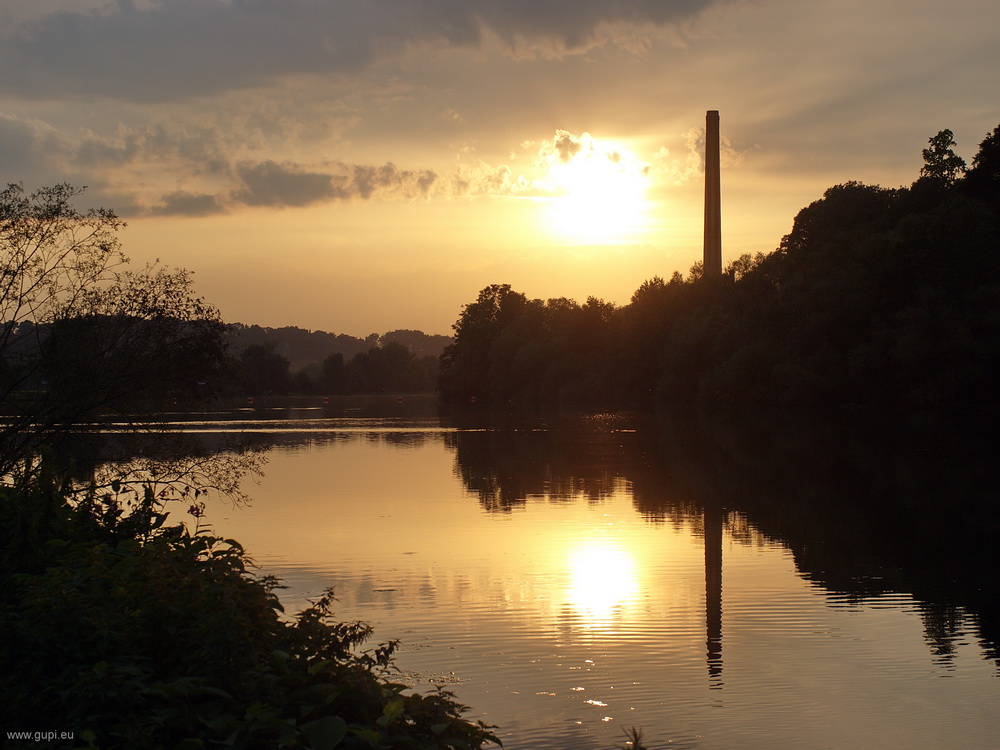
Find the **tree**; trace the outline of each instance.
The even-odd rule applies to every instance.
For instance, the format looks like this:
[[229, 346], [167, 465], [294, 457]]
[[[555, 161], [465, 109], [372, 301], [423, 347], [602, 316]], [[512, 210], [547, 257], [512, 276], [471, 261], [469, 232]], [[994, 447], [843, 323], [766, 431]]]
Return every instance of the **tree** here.
[[966, 176], [965, 185], [974, 195], [985, 198], [991, 197], [1000, 193], [1000, 124], [992, 132], [987, 134], [981, 143], [978, 151]]
[[326, 357], [322, 363], [318, 383], [319, 389], [330, 394], [343, 394], [346, 389], [346, 381], [344, 355], [338, 351]]
[[759, 252], [754, 255], [747, 253], [743, 254], [729, 263], [725, 269], [725, 274], [731, 276], [736, 282], [744, 278], [763, 262], [765, 257], [763, 253]]
[[438, 357], [446, 346], [451, 343], [451, 337], [440, 335], [430, 335], [417, 330], [403, 329], [397, 329], [386, 333], [381, 336], [379, 342], [382, 347], [390, 343], [395, 342], [402, 344], [416, 356], [421, 357], [430, 355]]
[[112, 211], [101, 208], [80, 212], [71, 203], [84, 190], [63, 183], [27, 194], [19, 183], [0, 191], [0, 363], [0, 402], [6, 419], [0, 430], [0, 475], [102, 412], [114, 412], [119, 418], [135, 416], [155, 399], [185, 395], [203, 389], [223, 358], [223, 325], [216, 309], [194, 295], [189, 272], [152, 265], [137, 271], [129, 268], [117, 234], [126, 226]]
[[953, 132], [949, 129], [944, 129], [929, 139], [929, 148], [923, 149], [922, 154], [925, 163], [920, 172], [920, 177], [927, 178], [945, 187], [951, 187], [965, 173], [966, 165], [964, 159], [954, 153], [953, 147], [957, 145], [955, 141]]
[[289, 391], [291, 380], [288, 359], [275, 351], [276, 346], [274, 342], [247, 346], [240, 355], [241, 381], [249, 393], [283, 394]]
[[895, 207], [900, 196], [899, 190], [861, 183], [856, 180], [827, 188], [821, 199], [800, 210], [794, 220], [792, 231], [780, 240], [779, 253], [794, 256], [804, 253], [815, 254], [838, 250], [858, 236], [867, 236], [892, 226], [896, 219]]
[[409, 348], [398, 342], [392, 341], [380, 346], [373, 347], [366, 352], [357, 354], [346, 367], [348, 390], [354, 393], [411, 393], [426, 390], [428, 385], [422, 382], [418, 360]]
[[441, 355], [441, 371], [439, 383], [442, 394], [451, 397], [464, 397], [490, 394], [492, 390], [491, 375], [491, 357], [494, 344], [502, 334], [528, 307], [528, 300], [524, 294], [513, 291], [509, 284], [493, 284], [480, 291], [476, 301], [465, 306], [458, 321], [452, 326], [455, 331], [455, 342], [447, 347]]

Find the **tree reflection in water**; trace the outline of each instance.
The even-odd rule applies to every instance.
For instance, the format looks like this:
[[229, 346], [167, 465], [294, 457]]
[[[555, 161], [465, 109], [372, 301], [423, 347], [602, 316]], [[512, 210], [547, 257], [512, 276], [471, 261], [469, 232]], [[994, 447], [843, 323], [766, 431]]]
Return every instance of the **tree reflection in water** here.
[[[929, 649], [946, 666], [961, 642], [974, 637], [988, 658], [1000, 662], [1000, 604], [995, 583], [1000, 515], [994, 457], [998, 442], [987, 420], [958, 419], [946, 425], [875, 424], [849, 415], [766, 413], [713, 414], [680, 410], [656, 415], [619, 413], [550, 415], [450, 413], [438, 420], [419, 412], [420, 429], [374, 430], [366, 433], [278, 431], [258, 436], [257, 441], [291, 446], [354, 439], [383, 441], [408, 447], [442, 439], [455, 453], [455, 472], [488, 512], [506, 514], [530, 502], [598, 504], [615, 494], [628, 493], [636, 510], [651, 524], [685, 528], [705, 540], [706, 659], [711, 685], [722, 685], [722, 615], [725, 605], [721, 547], [724, 536], [746, 546], [773, 540], [789, 548], [800, 576], [828, 590], [831, 603], [847, 606], [892, 594], [909, 594], [917, 601]], [[598, 554], [595, 547], [585, 563], [571, 560], [567, 598], [579, 617], [601, 625], [630, 601], [630, 581], [642, 573], [628, 566], [628, 550]], [[133, 437], [87, 434], [66, 449], [65, 459], [84, 476], [104, 461], [153, 452], [151, 445], [136, 448]], [[173, 435], [169, 452], [205, 456], [233, 449], [232, 434]]]
[[721, 684], [723, 598], [721, 544], [724, 528], [736, 542], [751, 544], [764, 537], [790, 548], [800, 575], [825, 588], [840, 602], [861, 602], [891, 593], [908, 593], [917, 599], [929, 648], [943, 663], [953, 656], [957, 643], [969, 635], [978, 640], [987, 658], [1000, 662], [1000, 603], [993, 580], [998, 561], [996, 538], [1000, 530], [1000, 507], [992, 451], [998, 442], [987, 420], [960, 420], [948, 425], [875, 424], [854, 414], [710, 413], [680, 410], [665, 414], [543, 415], [506, 414], [483, 421], [482, 414], [450, 414], [445, 423], [458, 429], [446, 436], [456, 453], [456, 471], [486, 510], [505, 514], [531, 500], [600, 502], [624, 482], [630, 489], [635, 507], [650, 523], [689, 526], [706, 541], [706, 651], [711, 684]]

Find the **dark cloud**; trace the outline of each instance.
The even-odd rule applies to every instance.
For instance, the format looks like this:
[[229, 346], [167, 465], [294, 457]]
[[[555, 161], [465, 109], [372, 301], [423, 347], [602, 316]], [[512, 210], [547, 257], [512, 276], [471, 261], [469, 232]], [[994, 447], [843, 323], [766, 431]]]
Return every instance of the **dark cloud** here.
[[[145, 177], [143, 190], [115, 196], [116, 205], [127, 205], [129, 215], [176, 215], [201, 216], [225, 212], [236, 206], [303, 207], [318, 203], [356, 199], [410, 199], [427, 197], [438, 181], [437, 173], [429, 169], [399, 169], [392, 161], [379, 165], [326, 163], [319, 167], [270, 160], [238, 161], [227, 154], [231, 138], [219, 129], [159, 124], [148, 124], [129, 129], [120, 126], [113, 135], [103, 136], [85, 130], [72, 141], [41, 120], [22, 118], [0, 112], [0, 183], [25, 180], [36, 182], [50, 172], [63, 180], [70, 174], [93, 186], [101, 194], [110, 197], [109, 185], [121, 182], [108, 177], [123, 170], [140, 170]], [[155, 193], [157, 183], [165, 184], [167, 180], [179, 189], [161, 196]]]
[[424, 43], [458, 46], [478, 45], [487, 31], [510, 43], [543, 43], [570, 51], [588, 46], [604, 23], [665, 25], [693, 17], [718, 0], [445, 0], [358, 0], [339, 2], [312, 0], [156, 0], [140, 8], [124, 0], [97, 11], [60, 11], [35, 20], [12, 24], [0, 36], [0, 88], [31, 98], [74, 95], [99, 95], [139, 102], [168, 101], [265, 84], [284, 75], [304, 73], [323, 74], [356, 70], [409, 45]]
[[217, 214], [223, 211], [217, 196], [206, 194], [196, 194], [184, 191], [177, 191], [163, 196], [161, 204], [150, 209], [149, 213], [153, 215], [168, 216], [180, 215], [187, 216], [205, 216]]
[[392, 162], [379, 166], [338, 164], [331, 173], [307, 171], [291, 165], [284, 165], [269, 160], [256, 164], [243, 164], [236, 169], [243, 186], [232, 193], [231, 198], [236, 202], [251, 206], [302, 207], [316, 203], [357, 198], [366, 200], [375, 196], [391, 198], [414, 198], [426, 196], [437, 179], [437, 174], [430, 170], [399, 170]]
[[343, 178], [338, 179], [336, 184], [333, 176], [324, 173], [298, 171], [269, 160], [255, 165], [242, 165], [236, 170], [245, 187], [233, 193], [233, 198], [243, 204], [253, 206], [287, 206], [300, 207], [319, 202], [346, 198], [350, 195], [342, 186]]
[[367, 199], [377, 192], [410, 197], [426, 196], [436, 180], [438, 175], [430, 170], [400, 170], [390, 162], [378, 167], [357, 165], [352, 168], [352, 181], [347, 187], [351, 193], [363, 199]]
[[560, 160], [564, 163], [568, 163], [575, 155], [581, 151], [583, 145], [580, 139], [572, 134], [564, 130], [557, 130], [552, 145]]

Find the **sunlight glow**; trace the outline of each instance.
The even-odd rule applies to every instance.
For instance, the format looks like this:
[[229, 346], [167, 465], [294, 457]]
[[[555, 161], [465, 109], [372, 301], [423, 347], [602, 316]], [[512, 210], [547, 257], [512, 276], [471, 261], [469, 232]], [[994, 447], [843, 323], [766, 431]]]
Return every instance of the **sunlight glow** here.
[[575, 549], [570, 556], [570, 585], [567, 593], [569, 602], [591, 627], [607, 626], [614, 615], [628, 602], [634, 599], [639, 589], [635, 559], [623, 548], [607, 542], [597, 541]]
[[604, 244], [631, 240], [643, 229], [650, 204], [645, 195], [649, 182], [649, 168], [629, 151], [610, 141], [596, 140], [585, 133], [573, 143], [573, 149], [553, 149], [548, 156], [548, 186], [554, 195], [547, 203], [546, 220], [551, 230], [564, 239], [585, 244]]

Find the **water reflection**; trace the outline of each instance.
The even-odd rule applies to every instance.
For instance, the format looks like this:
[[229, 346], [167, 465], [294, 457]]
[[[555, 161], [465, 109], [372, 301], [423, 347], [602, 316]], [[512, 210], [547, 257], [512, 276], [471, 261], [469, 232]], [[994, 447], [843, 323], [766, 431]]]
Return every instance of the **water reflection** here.
[[722, 575], [724, 515], [722, 508], [716, 504], [706, 505], [704, 514], [705, 572], [706, 589], [705, 602], [707, 639], [706, 644], [706, 656], [710, 688], [719, 690], [723, 685], [722, 677], [723, 669], [722, 647], [723, 579]]
[[462, 427], [483, 426], [482, 415], [452, 414], [446, 423], [458, 429], [444, 437], [456, 453], [456, 472], [488, 511], [509, 513], [535, 498], [556, 504], [578, 496], [599, 504], [626, 482], [637, 510], [651, 523], [690, 528], [705, 540], [706, 651], [712, 685], [722, 685], [722, 534], [750, 546], [764, 539], [779, 541], [791, 550], [800, 575], [828, 589], [836, 600], [868, 601], [899, 591], [917, 597], [929, 648], [945, 665], [961, 644], [974, 640], [989, 658], [1000, 662], [1000, 597], [992, 579], [999, 562], [995, 539], [1000, 532], [1000, 501], [993, 453], [999, 441], [987, 422], [923, 426], [877, 424], [841, 415], [712, 414], [678, 411], [649, 418], [639, 415], [534, 415], [528, 423], [523, 414], [494, 417], [487, 432], [465, 432]]
[[628, 550], [619, 544], [602, 540], [597, 540], [578, 545], [569, 552], [570, 581], [567, 593], [568, 602], [581, 618], [585, 627], [592, 629], [610, 630], [623, 607], [634, 601], [639, 591], [639, 574], [636, 560]]
[[282, 597], [290, 610], [328, 585], [336, 586], [342, 617], [372, 620], [379, 638], [401, 637], [407, 678], [455, 685], [460, 697], [507, 730], [505, 745], [514, 748], [606, 748], [622, 741], [618, 726], [642, 725], [654, 747], [821, 747], [833, 715], [851, 715], [851, 724], [837, 727], [837, 746], [893, 746], [904, 731], [908, 746], [939, 740], [957, 726], [971, 748], [992, 735], [989, 721], [974, 716], [997, 690], [985, 684], [996, 656], [995, 478], [981, 451], [961, 449], [914, 431], [873, 431], [832, 419], [805, 421], [769, 415], [712, 417], [704, 414], [502, 415], [397, 414], [392, 402], [375, 415], [344, 409], [239, 414], [240, 423], [203, 416], [186, 422], [207, 453], [232, 436], [212, 433], [252, 423], [249, 438], [275, 445], [272, 462], [248, 512], [217, 513], [220, 531], [243, 541], [266, 570], [281, 575], [291, 587]]
[[[912, 429], [907, 426], [861, 424], [855, 419], [768, 414], [711, 415], [680, 411], [652, 418], [638, 414], [546, 415], [460, 413], [438, 418], [432, 399], [357, 405], [240, 407], [199, 414], [165, 415], [165, 422], [176, 425], [166, 444], [110, 433], [79, 435], [59, 449], [84, 474], [108, 460], [163, 451], [201, 455], [232, 449], [236, 439], [297, 450], [366, 442], [415, 452], [444, 445], [453, 453], [455, 473], [487, 512], [506, 516], [537, 502], [556, 507], [580, 504], [595, 508], [624, 496], [648, 524], [688, 531], [704, 542], [704, 661], [712, 687], [722, 687], [724, 626], [723, 547], [725, 540], [751, 547], [776, 540], [789, 549], [800, 576], [827, 590], [832, 606], [886, 600], [898, 592], [915, 597], [930, 654], [946, 669], [963, 646], [974, 643], [987, 658], [1000, 662], [1000, 595], [993, 579], [999, 563], [995, 540], [999, 531], [994, 435], [965, 423]], [[608, 630], [642, 599], [645, 561], [657, 552], [603, 539], [590, 543], [583, 527], [574, 537], [555, 532], [533, 542], [530, 554], [546, 571], [564, 569], [562, 594], [546, 593], [559, 617], [577, 627]], [[324, 491], [326, 480], [317, 479], [317, 492]], [[323, 554], [317, 537], [316, 560]], [[399, 486], [415, 486], [413, 477]]]

